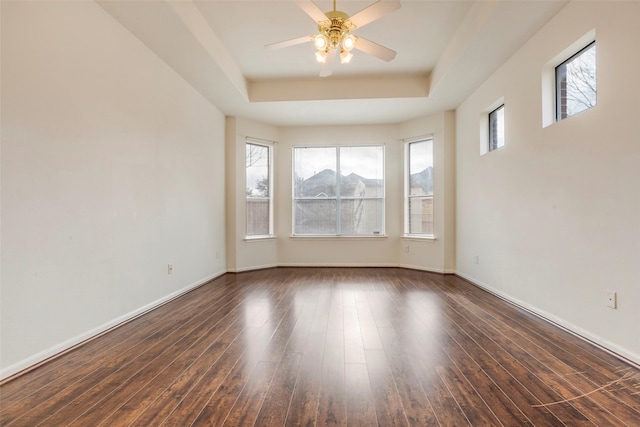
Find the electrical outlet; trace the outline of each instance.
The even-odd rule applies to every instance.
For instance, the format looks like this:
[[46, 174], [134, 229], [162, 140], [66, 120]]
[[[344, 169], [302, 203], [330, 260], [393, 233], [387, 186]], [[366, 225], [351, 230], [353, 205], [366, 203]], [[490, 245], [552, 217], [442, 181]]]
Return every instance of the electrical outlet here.
[[479, 264], [479, 255], [476, 255], [475, 258], [475, 264]]
[[606, 293], [607, 303], [607, 307], [614, 309], [617, 309], [617, 294], [615, 291], [611, 291], [607, 290]]
[[171, 275], [173, 272], [173, 264], [168, 264], [167, 269], [167, 274]]
[[404, 247], [404, 251], [405, 253], [409, 253], [409, 245], [405, 245]]

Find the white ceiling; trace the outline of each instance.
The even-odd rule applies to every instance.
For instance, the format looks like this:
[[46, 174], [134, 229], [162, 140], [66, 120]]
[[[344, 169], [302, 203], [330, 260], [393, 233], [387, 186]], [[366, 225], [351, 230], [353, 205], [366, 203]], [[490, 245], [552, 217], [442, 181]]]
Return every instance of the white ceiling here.
[[[398, 53], [393, 61], [385, 62], [356, 50], [350, 64], [335, 64], [332, 77], [319, 78], [320, 64], [315, 62], [312, 43], [308, 43], [277, 50], [264, 49], [267, 44], [313, 34], [318, 26], [294, 1], [244, 0], [123, 0], [97, 0], [100, 5], [226, 115], [239, 116], [277, 125], [308, 125], [396, 123], [444, 110], [453, 109], [567, 3], [563, 0], [476, 0], [402, 0], [400, 9], [353, 32], [394, 50]], [[374, 2], [355, 0], [338, 0], [337, 7], [351, 16]], [[333, 1], [317, 0], [316, 4], [325, 12], [333, 9]]]

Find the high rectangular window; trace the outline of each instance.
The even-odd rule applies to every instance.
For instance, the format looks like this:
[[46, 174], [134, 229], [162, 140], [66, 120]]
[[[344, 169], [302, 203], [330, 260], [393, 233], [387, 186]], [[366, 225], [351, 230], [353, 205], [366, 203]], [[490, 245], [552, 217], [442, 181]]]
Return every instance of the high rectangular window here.
[[273, 235], [273, 226], [272, 213], [273, 209], [272, 198], [272, 146], [267, 144], [262, 144], [256, 141], [252, 140], [246, 143], [246, 237], [265, 237]]
[[427, 138], [408, 142], [406, 148], [406, 169], [405, 185], [406, 189], [405, 206], [405, 235], [433, 236], [434, 232], [433, 199], [434, 190], [433, 167], [433, 142], [432, 138]]
[[504, 146], [505, 142], [505, 133], [504, 110], [504, 104], [494, 110], [488, 115], [489, 123], [489, 151], [495, 150]]
[[596, 46], [594, 41], [566, 60], [555, 68], [556, 92], [556, 120], [558, 121], [569, 117], [596, 105]]
[[384, 146], [328, 146], [324, 147], [293, 147], [293, 235], [340, 236], [375, 236], [384, 234]]

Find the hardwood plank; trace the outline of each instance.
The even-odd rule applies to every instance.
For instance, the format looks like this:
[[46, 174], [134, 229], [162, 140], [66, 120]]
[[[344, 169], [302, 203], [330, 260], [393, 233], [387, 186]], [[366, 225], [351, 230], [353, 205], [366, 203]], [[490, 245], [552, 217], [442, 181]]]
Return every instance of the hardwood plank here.
[[355, 297], [352, 306], [343, 306], [344, 326], [345, 359], [345, 363], [356, 364], [360, 363], [364, 364], [366, 362], [364, 350], [364, 345], [362, 339], [362, 335], [358, 318]]
[[378, 425], [378, 422], [375, 410], [366, 364], [362, 363], [347, 363], [345, 367], [346, 387], [348, 391], [347, 400], [347, 424], [350, 426], [369, 426]]
[[259, 426], [284, 426], [286, 420], [301, 361], [301, 353], [285, 352], [283, 358], [278, 367], [264, 399], [264, 401], [254, 425]]
[[409, 360], [406, 354], [406, 347], [400, 344], [394, 328], [380, 328], [380, 335], [384, 346], [385, 352], [398, 392], [408, 423], [412, 426], [437, 426], [439, 424], [432, 407], [418, 380]]
[[495, 415], [484, 400], [479, 396], [475, 390], [454, 366], [438, 366], [436, 370], [447, 388], [456, 401], [458, 405], [471, 425], [476, 426], [487, 426], [504, 425]]
[[321, 371], [325, 344], [326, 332], [316, 332], [310, 334], [306, 348], [302, 358], [286, 420], [286, 426], [310, 426], [315, 425], [318, 409], [319, 391], [321, 379]]
[[366, 364], [372, 391], [373, 400], [379, 425], [390, 426], [404, 426], [408, 425], [408, 420], [387, 360], [384, 350], [374, 350], [365, 350], [367, 363]]
[[328, 329], [326, 334], [323, 363], [322, 363], [321, 386], [319, 392], [318, 404], [317, 425], [324, 426], [346, 426], [347, 422], [346, 395], [346, 384], [344, 356], [344, 335], [342, 329]]
[[383, 347], [378, 332], [377, 326], [373, 318], [372, 310], [367, 300], [357, 302], [356, 310], [358, 318], [358, 323], [360, 327], [360, 331], [362, 336], [362, 344], [364, 349], [367, 350], [382, 349]]
[[276, 369], [276, 364], [272, 362], [259, 361], [256, 367], [250, 378], [227, 416], [223, 426], [250, 426], [254, 425], [266, 394], [269, 384], [272, 380]]

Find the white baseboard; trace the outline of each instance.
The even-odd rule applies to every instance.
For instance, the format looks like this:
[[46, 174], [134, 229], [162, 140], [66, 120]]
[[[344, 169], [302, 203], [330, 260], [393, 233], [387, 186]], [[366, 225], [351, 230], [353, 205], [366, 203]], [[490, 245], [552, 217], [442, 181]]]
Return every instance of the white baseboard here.
[[399, 264], [398, 267], [407, 269], [416, 270], [435, 273], [444, 274], [446, 273], [446, 270], [437, 268], [427, 267], [408, 264]]
[[399, 264], [389, 263], [279, 263], [277, 267], [374, 267], [399, 267]]
[[237, 273], [249, 271], [260, 270], [279, 267], [278, 266], [278, 264], [264, 264], [266, 265], [261, 265], [245, 267], [233, 268], [227, 270], [228, 272]]
[[0, 383], [6, 379], [18, 373], [35, 368], [44, 362], [52, 358], [63, 354], [84, 343], [100, 336], [109, 331], [177, 298], [190, 291], [226, 273], [226, 271], [222, 271], [200, 280], [157, 300], [152, 302], [103, 324], [84, 333], [60, 343], [0, 370]]
[[579, 338], [587, 341], [595, 345], [604, 351], [628, 363], [640, 368], [640, 355], [634, 353], [607, 340], [553, 314], [513, 297], [490, 286], [472, 277], [458, 271], [455, 274], [490, 293], [495, 296], [521, 308], [534, 315], [566, 331]]
[[449, 270], [406, 264], [384, 263], [306, 263], [283, 263], [262, 265], [230, 269], [227, 272], [234, 272], [234, 273], [264, 269], [282, 267], [352, 267], [356, 268], [365, 267], [396, 268], [403, 268], [422, 271], [444, 274], [456, 274], [456, 270]]

